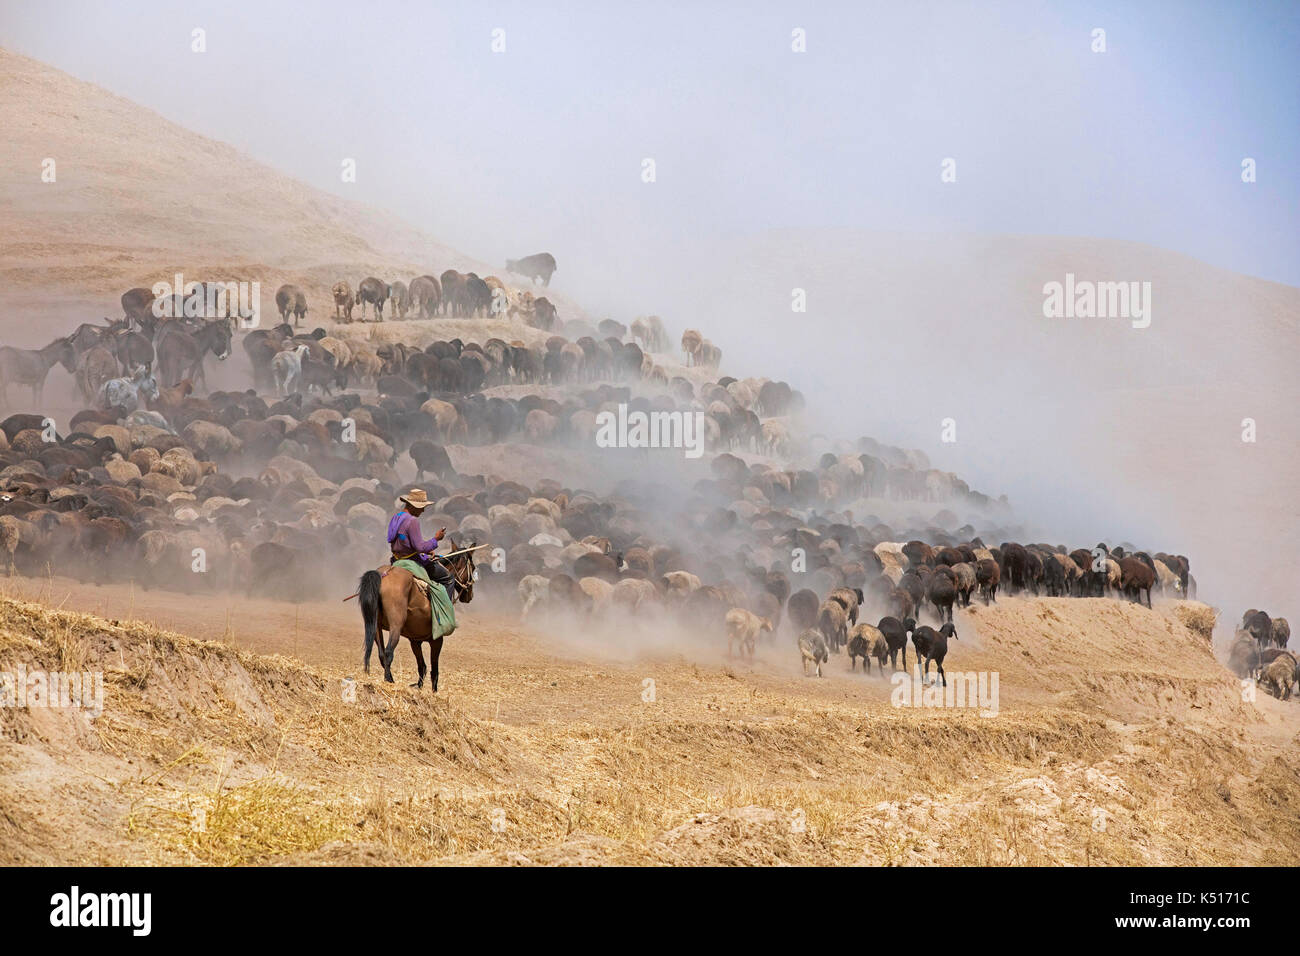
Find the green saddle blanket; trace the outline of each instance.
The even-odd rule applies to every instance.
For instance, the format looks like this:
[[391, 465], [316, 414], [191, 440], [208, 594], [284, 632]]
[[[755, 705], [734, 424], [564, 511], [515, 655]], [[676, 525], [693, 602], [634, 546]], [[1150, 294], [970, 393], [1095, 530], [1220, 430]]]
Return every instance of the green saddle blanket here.
[[426, 585], [431, 604], [433, 639], [450, 635], [456, 628], [454, 606], [443, 586], [431, 580], [425, 568], [412, 559], [402, 559], [392, 563], [392, 567], [406, 570]]

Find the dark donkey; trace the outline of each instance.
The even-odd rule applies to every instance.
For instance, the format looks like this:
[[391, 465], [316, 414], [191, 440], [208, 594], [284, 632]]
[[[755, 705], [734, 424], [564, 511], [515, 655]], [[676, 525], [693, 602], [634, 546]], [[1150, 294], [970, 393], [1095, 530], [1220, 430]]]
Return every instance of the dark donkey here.
[[159, 331], [155, 340], [159, 378], [167, 388], [188, 377], [196, 384], [206, 388], [206, 380], [203, 368], [203, 360], [208, 351], [217, 356], [218, 360], [223, 361], [230, 355], [233, 332], [231, 319], [204, 320], [202, 325], [192, 330], [179, 327], [179, 320], [168, 323]]
[[12, 384], [29, 386], [32, 390], [33, 402], [38, 405], [42, 401], [44, 382], [51, 368], [56, 364], [61, 364], [70, 372], [75, 372], [75, 352], [68, 338], [64, 337], [55, 340], [43, 348], [34, 350], [19, 349], [7, 346], [0, 348], [0, 403], [8, 404], [7, 387]]
[[155, 356], [152, 335], [147, 325], [131, 320], [125, 320], [114, 323], [109, 329], [106, 343], [123, 369], [141, 367], [152, 372]]
[[[387, 566], [365, 572], [360, 579], [359, 600], [365, 629], [364, 646], [364, 670], [369, 675], [371, 650], [377, 644], [386, 682], [393, 682], [391, 667], [397, 645], [403, 635], [409, 640], [417, 660], [418, 680], [410, 686], [421, 688], [428, 672], [433, 693], [438, 690], [439, 660], [444, 637], [432, 638], [432, 610], [430, 601], [414, 575], [404, 569]], [[443, 560], [453, 579], [451, 601], [468, 604], [473, 598], [475, 569], [472, 551]], [[426, 669], [423, 643], [430, 643], [430, 663]], [[383, 640], [383, 630], [390, 631], [386, 649]], [[458, 550], [454, 540], [449, 538], [450, 551]]]

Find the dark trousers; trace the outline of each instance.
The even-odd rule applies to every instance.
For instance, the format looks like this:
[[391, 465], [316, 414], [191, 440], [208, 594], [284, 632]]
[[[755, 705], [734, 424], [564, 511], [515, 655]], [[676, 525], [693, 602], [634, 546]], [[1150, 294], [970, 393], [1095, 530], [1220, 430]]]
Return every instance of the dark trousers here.
[[449, 598], [455, 603], [457, 592], [453, 576], [442, 560], [423, 560], [417, 555], [411, 558], [426, 570], [431, 580], [441, 585], [446, 591]]
[[444, 586], [450, 596], [452, 593], [451, 589], [453, 582], [453, 576], [447, 568], [444, 562], [437, 560], [430, 560], [422, 563], [432, 580]]

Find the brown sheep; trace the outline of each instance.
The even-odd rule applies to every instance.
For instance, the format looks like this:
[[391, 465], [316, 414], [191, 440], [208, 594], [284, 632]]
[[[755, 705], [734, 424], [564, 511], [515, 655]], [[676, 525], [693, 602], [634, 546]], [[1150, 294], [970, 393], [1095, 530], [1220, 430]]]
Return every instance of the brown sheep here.
[[819, 605], [815, 592], [805, 588], [796, 592], [789, 597], [786, 606], [786, 612], [789, 619], [794, 626], [802, 630], [812, 627], [816, 622]]
[[688, 329], [682, 335], [681, 344], [685, 359], [685, 364], [689, 366], [696, 364], [696, 358], [704, 341], [702, 336], [697, 330]]
[[848, 616], [849, 625], [856, 625], [858, 617], [860, 606], [864, 596], [862, 590], [855, 588], [839, 587], [832, 590], [828, 595], [828, 600], [838, 601], [844, 608]]
[[335, 318], [351, 323], [352, 319], [352, 312], [355, 302], [350, 285], [344, 281], [339, 281], [333, 285], [331, 291], [336, 309]]
[[862, 657], [864, 665], [864, 672], [871, 673], [870, 657], [875, 657], [879, 664], [879, 671], [883, 677], [885, 660], [890, 656], [888, 644], [882, 632], [871, 624], [863, 622], [853, 628], [847, 647], [851, 662], [852, 669], [856, 670], [856, 658]]
[[359, 286], [355, 300], [361, 309], [361, 319], [365, 321], [365, 308], [367, 303], [372, 305], [377, 321], [382, 321], [383, 315], [383, 306], [389, 295], [389, 286], [378, 278], [372, 276], [362, 280]]
[[118, 362], [109, 349], [97, 345], [83, 353], [76, 364], [75, 381], [87, 405], [93, 404], [97, 395], [106, 382], [118, 376], [119, 372]]
[[1294, 658], [1285, 655], [1277, 658], [1264, 669], [1260, 678], [1259, 685], [1273, 696], [1284, 701], [1289, 698], [1294, 687], [1296, 665]]
[[398, 279], [389, 284], [389, 293], [393, 311], [398, 319], [404, 319], [411, 304], [410, 292], [406, 284]]
[[976, 573], [971, 564], [963, 561], [952, 565], [953, 572], [956, 576], [956, 590], [962, 605], [969, 607], [971, 600], [971, 595], [977, 586]]
[[700, 589], [701, 583], [699, 577], [689, 572], [677, 570], [665, 573], [661, 578], [667, 596], [675, 603], [684, 602], [691, 592]]
[[842, 603], [828, 598], [821, 606], [818, 612], [817, 623], [817, 628], [825, 638], [827, 646], [834, 652], [838, 653], [839, 649], [847, 643], [848, 629], [848, 613]]
[[526, 414], [524, 431], [526, 438], [530, 443], [541, 444], [547, 442], [554, 438], [558, 431], [559, 421], [556, 417], [540, 409], [533, 409]]
[[659, 594], [653, 583], [642, 579], [624, 578], [615, 584], [611, 593], [611, 601], [620, 608], [627, 611], [637, 611], [644, 605], [656, 603]]
[[283, 322], [288, 322], [290, 315], [293, 316], [295, 327], [299, 324], [301, 320], [308, 313], [308, 308], [305, 294], [298, 286], [290, 284], [284, 284], [276, 291], [275, 298], [278, 312]]
[[1284, 618], [1280, 617], [1272, 618], [1272, 639], [1275, 646], [1283, 648], [1287, 647], [1290, 635], [1290, 630], [1288, 621]]
[[1260, 656], [1258, 644], [1250, 633], [1244, 630], [1238, 630], [1229, 649], [1228, 664], [1229, 669], [1240, 678], [1246, 678], [1252, 676], [1258, 668], [1260, 663]]
[[1000, 581], [1000, 570], [996, 561], [991, 558], [983, 558], [978, 561], [975, 571], [981, 595], [987, 607], [991, 601], [996, 601], [996, 594]]
[[1135, 602], [1141, 603], [1141, 592], [1145, 590], [1147, 597], [1147, 606], [1151, 607], [1151, 591], [1156, 582], [1156, 574], [1154, 570], [1138, 558], [1126, 556], [1119, 562], [1121, 573], [1121, 590]]

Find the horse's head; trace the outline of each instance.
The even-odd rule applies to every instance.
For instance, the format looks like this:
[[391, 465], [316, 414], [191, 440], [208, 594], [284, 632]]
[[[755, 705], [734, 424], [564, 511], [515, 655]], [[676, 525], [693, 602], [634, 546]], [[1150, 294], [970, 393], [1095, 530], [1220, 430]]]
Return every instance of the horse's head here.
[[[464, 554], [453, 557], [447, 560], [448, 569], [456, 582], [457, 600], [461, 603], [469, 603], [473, 600], [474, 584], [477, 578], [473, 551], [469, 551]], [[473, 541], [459, 546], [449, 537], [449, 544], [452, 551], [458, 550], [462, 547], [474, 547]]]
[[223, 318], [214, 322], [209, 326], [211, 339], [211, 349], [218, 359], [224, 361], [230, 354], [233, 335], [232, 320]]
[[54, 358], [57, 363], [62, 365], [68, 372], [75, 372], [77, 356], [73, 341], [68, 337], [63, 337], [52, 343], [54, 347]]

